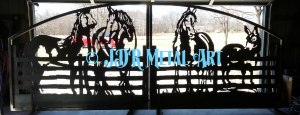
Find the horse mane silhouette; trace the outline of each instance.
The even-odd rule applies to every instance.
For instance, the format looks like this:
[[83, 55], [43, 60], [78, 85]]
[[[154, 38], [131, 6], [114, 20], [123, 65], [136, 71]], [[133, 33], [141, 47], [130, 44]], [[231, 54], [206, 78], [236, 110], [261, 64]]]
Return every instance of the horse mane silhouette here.
[[[127, 39], [129, 43], [130, 42], [134, 42], [135, 43], [132, 49], [135, 49], [137, 46], [137, 40], [135, 28], [133, 24], [132, 20], [128, 14], [122, 10], [116, 10], [108, 6], [107, 9], [109, 13], [108, 15], [108, 19], [105, 27], [103, 27], [97, 30], [93, 36], [93, 42], [97, 42], [97, 43], [100, 47], [97, 53], [100, 58], [99, 60], [100, 64], [100, 65], [97, 66], [104, 69], [104, 61], [109, 59], [110, 55], [108, 55], [111, 48], [113, 48], [114, 47], [108, 45], [114, 41], [116, 46], [115, 47], [114, 51], [125, 48], [124, 40]], [[121, 91], [121, 95], [133, 94], [127, 75], [131, 72], [127, 70], [123, 71], [119, 71], [120, 77], [121, 77], [121, 81], [118, 86], [122, 86]], [[97, 89], [95, 89], [95, 94], [100, 95], [104, 94], [105, 95], [113, 95], [113, 93], [109, 90], [103, 90], [103, 88], [100, 88], [99, 83], [96, 84]], [[95, 74], [101, 76], [102, 82], [102, 87], [108, 87], [108, 85], [106, 82], [104, 73], [106, 72], [104, 71], [100, 71], [102, 72], [95, 71]], [[126, 64], [125, 68], [129, 68], [131, 64], [131, 60], [129, 60], [127, 66]], [[108, 39], [109, 40], [105, 39], [105, 34], [109, 33], [108, 34]], [[100, 82], [98, 81], [96, 80], [96, 82]], [[115, 58], [115, 53], [114, 56]]]
[[[76, 20], [73, 26], [71, 33], [64, 41], [62, 45], [62, 48], [58, 54], [57, 58], [58, 57], [66, 57], [67, 54], [70, 60], [72, 56], [73, 57], [76, 57], [77, 55], [80, 51], [83, 45], [83, 41], [82, 40], [83, 36], [85, 36], [87, 37], [88, 45], [89, 45], [90, 45], [89, 41], [91, 42], [89, 38], [90, 38], [90, 30], [94, 28], [97, 24], [96, 20], [93, 17], [90, 13], [90, 10], [85, 10], [81, 12], [78, 12], [76, 15]], [[82, 23], [82, 18], [86, 20], [86, 23]], [[89, 52], [91, 47], [89, 46], [89, 50]]]
[[[173, 41], [173, 51], [175, 51], [179, 50], [180, 52], [185, 50], [186, 54], [190, 54], [191, 52], [190, 42], [191, 36], [189, 32], [191, 31], [195, 32], [194, 25], [196, 23], [197, 19], [197, 17], [195, 13], [196, 11], [196, 9], [191, 10], [189, 6], [186, 11], [183, 13], [181, 17], [178, 21], [176, 27], [175, 33], [175, 37]], [[190, 55], [188, 55], [187, 59], [188, 61], [192, 60], [192, 59]], [[190, 22], [190, 26], [189, 28], [186, 24], [186, 22]], [[179, 37], [179, 42], [178, 40]]]

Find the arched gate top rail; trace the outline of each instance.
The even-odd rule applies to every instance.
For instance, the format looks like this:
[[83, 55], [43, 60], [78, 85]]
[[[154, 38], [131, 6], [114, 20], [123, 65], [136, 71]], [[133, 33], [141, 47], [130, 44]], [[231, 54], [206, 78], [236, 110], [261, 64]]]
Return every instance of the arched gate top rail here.
[[[126, 3], [116, 3], [110, 4], [112, 3], [106, 3], [108, 4], [103, 4], [92, 6], [87, 7], [78, 9], [60, 14], [47, 19], [37, 23], [31, 26], [25, 30], [21, 32], [17, 33], [12, 36], [8, 38], [9, 44], [12, 44], [12, 40], [13, 40], [31, 30], [43, 24], [58, 18], [74, 13], [84, 10], [94, 9], [96, 8], [100, 8], [108, 6], [129, 5]], [[274, 36], [276, 38], [280, 40], [280, 42], [282, 41], [282, 37], [279, 36], [273, 32], [269, 29], [253, 22], [251, 21], [238, 16], [225, 12], [215, 9], [205, 7], [201, 6], [192, 5], [186, 4], [175, 4], [161, 3], [157, 3], [152, 5], [164, 5], [179, 6], [197, 8], [195, 9], [200, 9], [212, 12], [217, 13], [224, 15], [229, 16], [236, 19], [240, 20], [255, 26]], [[142, 3], [130, 3], [130, 5], [137, 5]]]

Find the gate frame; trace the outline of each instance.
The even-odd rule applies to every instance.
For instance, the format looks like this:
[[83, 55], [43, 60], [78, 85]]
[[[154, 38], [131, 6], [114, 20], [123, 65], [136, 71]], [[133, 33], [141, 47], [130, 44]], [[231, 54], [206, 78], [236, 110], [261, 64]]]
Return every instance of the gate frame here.
[[[155, 5], [164, 5], [173, 6], [190, 7], [195, 8], [203, 10], [220, 14], [228, 16], [242, 21], [252, 25], [256, 26], [261, 29], [266, 33], [268, 33], [264, 40], [263, 51], [265, 51], [268, 47], [269, 39], [269, 35], [276, 37], [274, 38], [280, 41], [280, 50], [282, 50], [282, 38], [267, 28], [269, 28], [270, 27], [265, 27], [257, 24], [253, 22], [235, 15], [214, 9], [209, 8], [201, 6], [197, 6], [195, 5], [200, 3], [198, 3], [188, 2], [190, 3], [180, 2], [174, 2], [170, 3], [164, 2], [130, 2], [124, 3], [112, 2], [108, 2], [106, 3], [97, 5], [78, 9], [57, 15], [49, 18], [33, 25], [21, 32], [19, 32], [8, 38], [9, 63], [9, 71], [10, 93], [10, 97], [11, 109], [14, 110], [25, 110], [23, 109], [19, 109], [15, 108], [14, 103], [15, 98], [14, 89], [15, 91], [14, 86], [17, 84], [13, 84], [16, 72], [13, 72], [15, 66], [14, 59], [16, 57], [13, 46], [14, 46], [13, 41], [22, 35], [27, 33], [28, 32], [41, 25], [58, 18], [75, 13], [82, 10], [100, 8], [108, 6], [130, 5], [136, 5], [145, 4], [146, 6], [146, 48], [153, 48], [152, 41], [152, 6]], [[151, 79], [150, 77], [153, 72], [155, 68], [156, 67], [150, 67], [142, 74], [147, 76], [147, 80], [148, 80], [147, 84], [145, 84], [148, 90], [148, 108], [154, 108], [153, 104], [155, 100], [153, 102], [151, 97], [155, 97], [151, 87], [155, 87], [153, 83], [155, 79]], [[279, 64], [278, 71], [278, 76], [282, 75], [281, 61], [281, 57], [278, 57]], [[268, 23], [265, 25], [269, 26], [269, 13], [264, 20]], [[268, 5], [266, 6], [268, 14], [270, 11], [271, 7], [272, 6]], [[263, 52], [263, 56], [265, 56], [267, 52]], [[31, 109], [35, 110], [34, 105], [31, 105], [34, 107]], [[218, 4], [216, 5], [222, 5], [222, 3]], [[282, 51], [279, 52], [279, 56], [280, 55]], [[258, 4], [256, 5], [260, 5], [262, 4]], [[32, 100], [34, 100], [33, 97]]]

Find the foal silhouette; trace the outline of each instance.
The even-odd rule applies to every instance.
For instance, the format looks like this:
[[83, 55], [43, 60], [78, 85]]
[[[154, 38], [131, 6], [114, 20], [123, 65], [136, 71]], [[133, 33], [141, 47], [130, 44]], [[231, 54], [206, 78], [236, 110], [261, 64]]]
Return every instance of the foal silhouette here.
[[[245, 62], [245, 61], [259, 57], [260, 57], [261, 43], [261, 39], [258, 32], [257, 27], [254, 27], [253, 31], [251, 32], [246, 25], [245, 27], [244, 25], [244, 30], [247, 35], [246, 40], [246, 47], [240, 44], [229, 44], [223, 47], [221, 51], [222, 51], [221, 57], [222, 61], [221, 61], [223, 69], [222, 71], [222, 75], [224, 76], [226, 71], [226, 75], [228, 76], [231, 70], [236, 69], [236, 70], [240, 70], [243, 76], [245, 76], [247, 69], [250, 73], [250, 75], [253, 75], [253, 71], [251, 68], [251, 63], [249, 63]], [[231, 83], [227, 77], [226, 82], [224, 78], [222, 79], [223, 83], [223, 84], [229, 83]], [[248, 43], [253, 45], [252, 48], [248, 47]], [[244, 79], [242, 79], [242, 84], [245, 84]], [[251, 84], [254, 84], [251, 78], [250, 80]], [[255, 60], [255, 64], [256, 66], [256, 62]]]

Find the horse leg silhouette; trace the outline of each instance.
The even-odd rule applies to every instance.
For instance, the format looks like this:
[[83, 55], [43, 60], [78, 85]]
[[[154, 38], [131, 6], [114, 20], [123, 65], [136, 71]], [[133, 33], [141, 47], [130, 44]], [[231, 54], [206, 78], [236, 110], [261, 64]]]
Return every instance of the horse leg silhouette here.
[[[106, 95], [105, 90], [107, 88], [104, 88], [103, 83], [104, 83], [102, 77], [105, 76], [105, 72], [102, 70], [105, 68], [99, 67], [99, 70], [96, 72], [94, 72], [95, 76], [95, 82], [94, 87], [95, 87], [94, 91], [94, 95]], [[100, 81], [102, 82], [102, 86], [101, 88]]]
[[[204, 83], [202, 83], [205, 87], [207, 84], [207, 78], [209, 76], [209, 72], [205, 70], [202, 70], [202, 74], [203, 78], [205, 75], [206, 77], [205, 79], [204, 77], [202, 82]], [[209, 91], [207, 87], [203, 88], [202, 86], [202, 91], [204, 92], [208, 92]]]
[[[225, 76], [228, 76], [230, 72], [230, 69], [229, 68], [231, 67], [231, 63], [227, 64], [229, 65], [223, 63], [222, 66], [223, 66], [222, 71], [222, 78], [223, 76], [222, 81], [223, 84], [230, 84], [231, 83], [229, 79], [226, 77], [225, 79]], [[222, 59], [224, 59], [223, 57]], [[227, 66], [224, 66], [225, 65]], [[227, 83], [226, 82], [227, 80]]]
[[[228, 76], [231, 68], [235, 66], [236, 65], [242, 67], [243, 67], [244, 60], [243, 57], [244, 54], [242, 52], [244, 48], [244, 46], [240, 44], [229, 44], [225, 46], [224, 46], [221, 51], [224, 52], [221, 55], [222, 61], [221, 61], [223, 69], [222, 74], [224, 78], [224, 73], [226, 70], [226, 75]], [[226, 80], [227, 78], [228, 83], [232, 83], [229, 80], [229, 79], [227, 76]], [[236, 63], [232, 62], [234, 61], [238, 61]], [[223, 82], [224, 84], [224, 79]]]
[[[94, 72], [95, 74], [95, 85], [94, 83], [95, 89], [94, 94], [97, 95], [114, 95], [112, 91], [107, 88], [109, 88], [109, 84], [108, 86], [105, 75], [105, 67], [104, 67], [100, 65], [98, 70]], [[101, 80], [102, 85], [101, 87], [100, 82]]]
[[178, 70], [179, 65], [174, 65], [176, 66], [175, 69], [174, 84], [173, 88], [172, 93], [180, 93], [180, 92], [178, 84], [179, 72], [179, 68]]
[[74, 81], [75, 81], [74, 76], [76, 76], [77, 71], [75, 70], [74, 65], [75, 61], [73, 61], [69, 60], [70, 72], [70, 82], [71, 90], [74, 95], [78, 94], [77, 93], [75, 90]]
[[[228, 77], [226, 79], [226, 80], [228, 84], [232, 84], [231, 83]], [[229, 76], [230, 70], [227, 70], [226, 72], [226, 76], [228, 76]], [[229, 66], [230, 68], [230, 65]]]
[[[246, 69], [245, 65], [241, 65], [242, 70], [241, 68], [241, 70], [242, 76], [246, 76], [245, 75], [246, 73]], [[245, 78], [244, 77], [242, 79], [242, 84], [245, 84], [245, 80], [244, 82]]]
[[[92, 95], [92, 93], [91, 93], [89, 84], [88, 79], [83, 79], [85, 84], [86, 92], [87, 90], [87, 95]], [[84, 76], [88, 76], [88, 70], [86, 69], [84, 69], [84, 73], [83, 71]], [[89, 65], [85, 60], [84, 64], [84, 68], [88, 67]], [[81, 63], [81, 62], [80, 61], [80, 63]]]
[[[96, 80], [94, 86], [96, 87], [95, 92], [95, 94], [100, 95], [114, 95], [112, 91], [108, 89], [109, 86], [106, 80], [105, 74], [106, 70], [104, 66], [104, 60], [109, 60], [109, 57], [106, 52], [104, 51], [109, 52], [109, 48], [107, 42], [107, 41], [104, 37], [106, 29], [106, 27], [101, 27], [103, 28], [100, 28], [93, 34], [92, 39], [92, 43], [97, 44], [99, 48], [97, 54], [99, 58], [99, 62], [101, 62], [96, 66], [99, 67], [99, 70], [93, 70], [93, 71], [95, 74]], [[102, 86], [100, 85], [100, 81], [102, 82]], [[104, 45], [104, 48], [102, 48], [103, 46], [101, 45]]]
[[[253, 69], [251, 69], [252, 65], [249, 63], [247, 63], [244, 65], [250, 69], [248, 71], [250, 72], [250, 76], [253, 76]], [[254, 85], [253, 78], [250, 78], [250, 82], [253, 86], [253, 83]]]
[[[191, 82], [191, 70], [187, 70], [187, 82], [186, 93], [192, 93], [193, 91], [192, 85]], [[190, 67], [192, 67], [192, 63], [191, 63], [187, 65]]]
[[[201, 70], [196, 70], [197, 74], [197, 76], [200, 76], [200, 73], [199, 75], [200, 71]], [[202, 79], [198, 78], [198, 84], [201, 84], [201, 80]], [[198, 91], [196, 92], [200, 92], [201, 91], [200, 88], [195, 89]]]
[[225, 73], [226, 71], [223, 67], [222, 72], [222, 78], [223, 76], [222, 80], [222, 84], [226, 84], [225, 80], [224, 76], [225, 78]]

